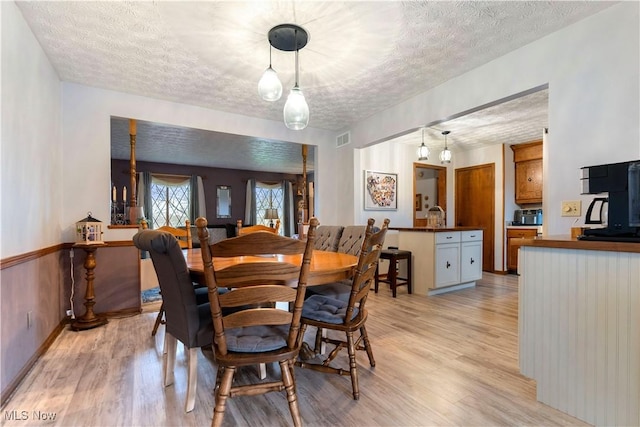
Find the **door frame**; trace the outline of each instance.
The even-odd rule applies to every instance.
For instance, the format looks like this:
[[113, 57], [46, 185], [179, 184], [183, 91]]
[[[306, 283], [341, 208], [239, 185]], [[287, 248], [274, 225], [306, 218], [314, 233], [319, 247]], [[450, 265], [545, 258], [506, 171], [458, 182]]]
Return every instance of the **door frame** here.
[[[413, 194], [416, 195], [416, 183], [417, 169], [431, 169], [437, 171], [438, 187], [438, 196], [437, 205], [443, 208], [446, 216], [447, 210], [447, 198], [446, 187], [447, 183], [446, 181], [447, 169], [446, 167], [414, 162], [413, 163]], [[422, 221], [416, 217], [415, 212], [412, 208], [413, 227], [422, 227], [426, 226], [426, 218]]]

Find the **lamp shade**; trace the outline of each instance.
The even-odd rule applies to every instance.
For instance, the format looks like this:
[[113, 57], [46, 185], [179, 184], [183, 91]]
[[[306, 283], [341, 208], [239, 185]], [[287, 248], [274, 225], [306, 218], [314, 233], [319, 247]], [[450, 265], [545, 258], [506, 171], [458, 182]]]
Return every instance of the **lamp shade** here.
[[430, 152], [428, 147], [422, 142], [423, 143], [419, 146], [418, 153], [418, 160], [428, 160]]
[[446, 147], [445, 148], [442, 152], [441, 152], [439, 156], [441, 163], [449, 163], [451, 162], [452, 154], [450, 150]]
[[278, 214], [278, 210], [276, 209], [268, 208], [270, 209], [265, 209], [265, 219], [272, 220], [277, 219], [279, 218]]
[[283, 112], [285, 125], [290, 129], [295, 130], [299, 130], [303, 129], [308, 125], [309, 117], [309, 109], [304, 96], [299, 87], [295, 86], [290, 90]]
[[281, 97], [283, 89], [282, 85], [274, 69], [270, 65], [265, 71], [260, 80], [258, 84], [258, 89], [259, 93], [263, 100], [269, 101], [273, 102], [279, 100]]

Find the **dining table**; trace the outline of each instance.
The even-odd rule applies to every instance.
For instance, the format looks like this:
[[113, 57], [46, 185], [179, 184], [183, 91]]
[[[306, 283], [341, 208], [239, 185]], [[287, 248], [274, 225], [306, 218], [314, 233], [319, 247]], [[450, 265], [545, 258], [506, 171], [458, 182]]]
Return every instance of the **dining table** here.
[[[357, 265], [358, 257], [353, 255], [330, 251], [314, 250], [312, 256], [308, 277], [307, 286], [320, 285], [351, 278]], [[213, 258], [214, 269], [219, 269], [228, 267], [234, 264], [252, 262], [284, 261], [294, 263], [300, 263], [302, 255], [278, 255], [269, 256], [244, 256], [217, 258]], [[188, 268], [194, 280], [204, 284], [204, 267], [200, 248], [183, 249]]]

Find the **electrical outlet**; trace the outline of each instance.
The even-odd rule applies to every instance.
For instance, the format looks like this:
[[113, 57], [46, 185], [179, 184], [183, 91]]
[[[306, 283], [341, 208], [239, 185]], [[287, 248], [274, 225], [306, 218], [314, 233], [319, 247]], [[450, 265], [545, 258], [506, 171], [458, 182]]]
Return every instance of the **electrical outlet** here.
[[581, 217], [581, 200], [575, 201], [563, 201], [561, 207], [561, 216], [566, 217]]

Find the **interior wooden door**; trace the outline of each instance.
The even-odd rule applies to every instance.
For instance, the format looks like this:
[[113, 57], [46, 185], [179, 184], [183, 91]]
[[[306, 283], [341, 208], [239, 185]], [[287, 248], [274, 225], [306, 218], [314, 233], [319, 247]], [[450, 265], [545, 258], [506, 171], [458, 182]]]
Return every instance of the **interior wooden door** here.
[[495, 164], [487, 164], [477, 166], [455, 169], [455, 226], [464, 226], [477, 227], [483, 229], [483, 270], [493, 272], [494, 268], [494, 238], [495, 210]]

